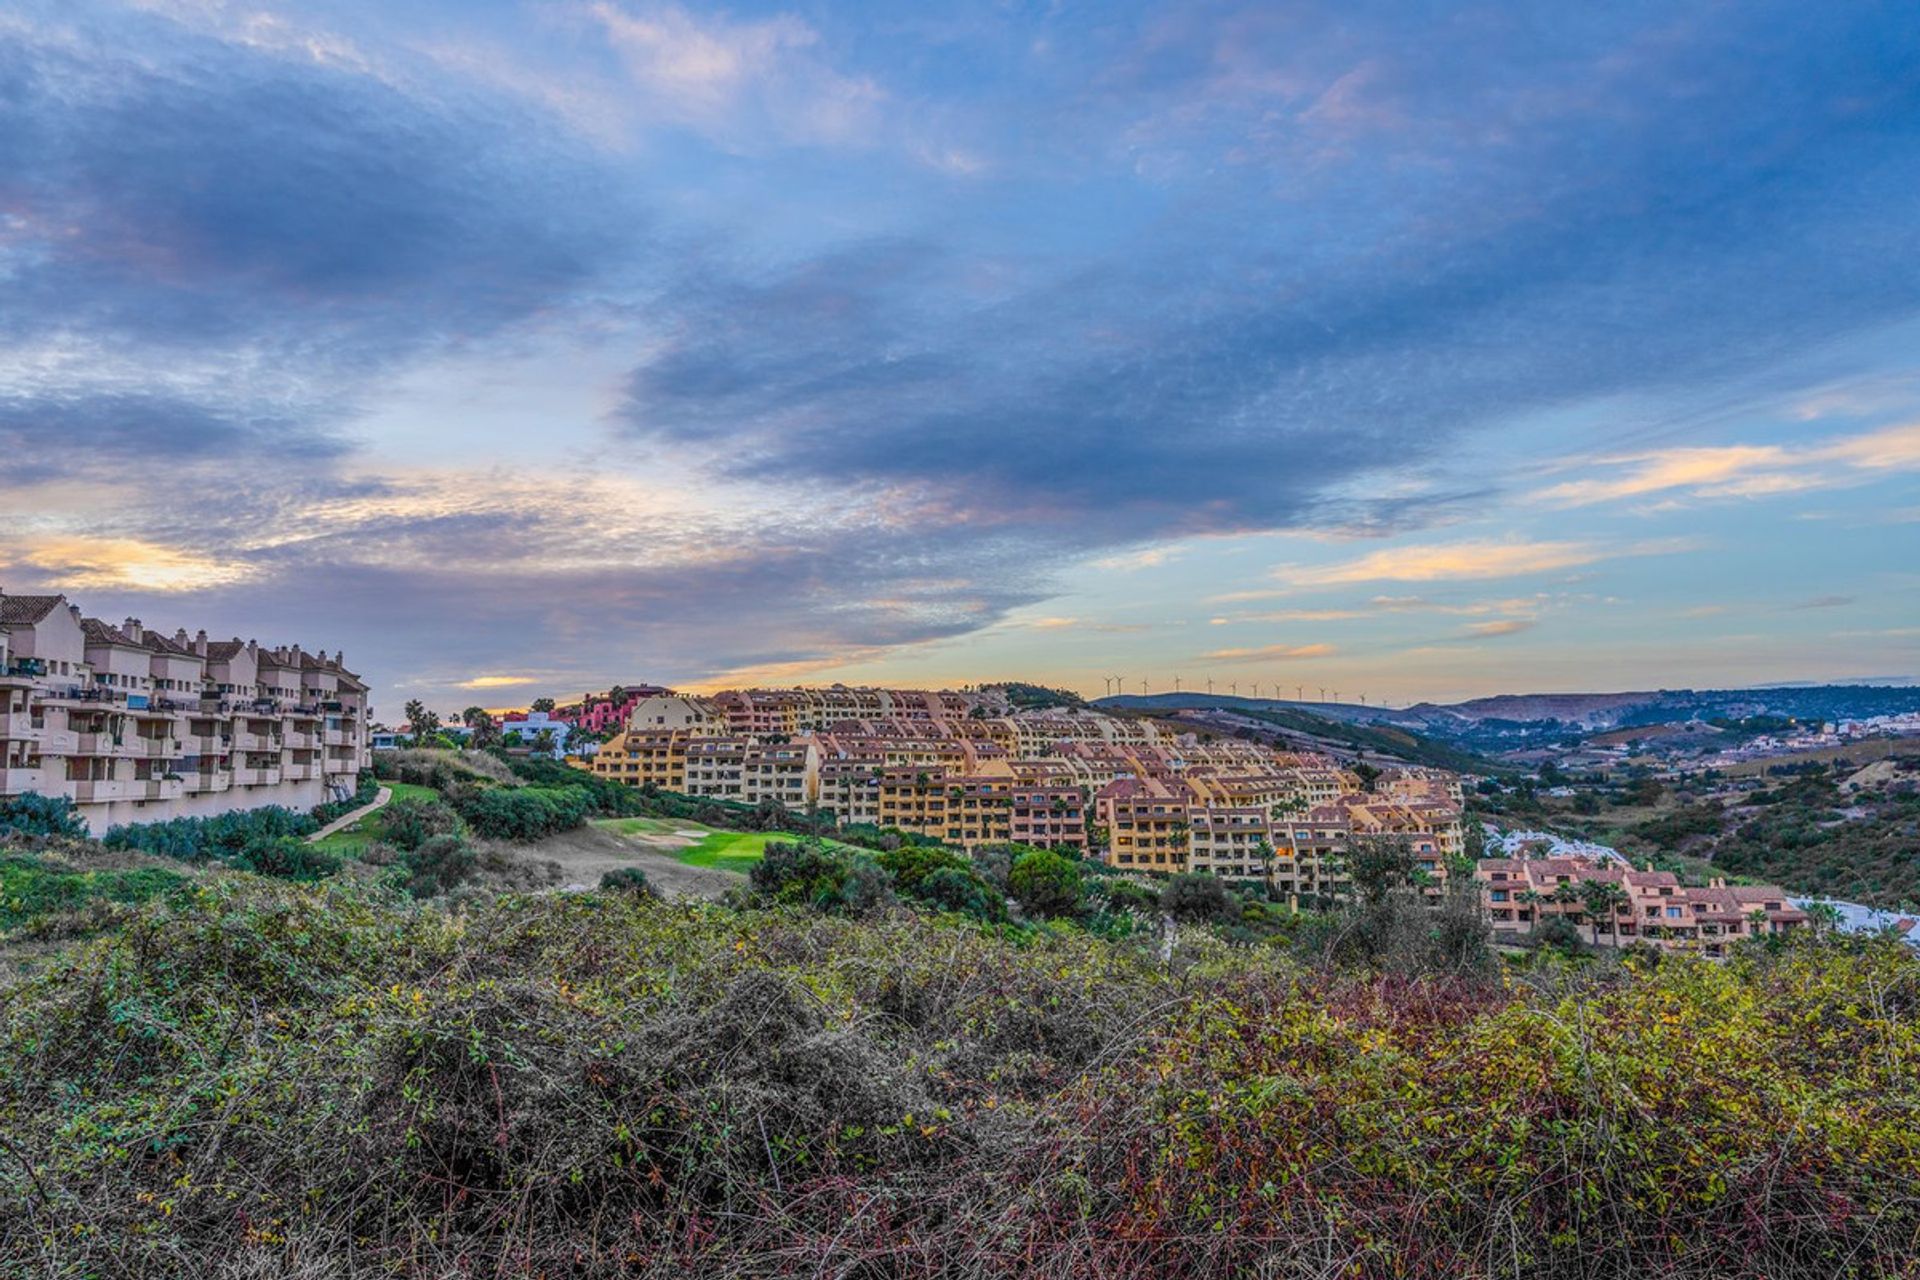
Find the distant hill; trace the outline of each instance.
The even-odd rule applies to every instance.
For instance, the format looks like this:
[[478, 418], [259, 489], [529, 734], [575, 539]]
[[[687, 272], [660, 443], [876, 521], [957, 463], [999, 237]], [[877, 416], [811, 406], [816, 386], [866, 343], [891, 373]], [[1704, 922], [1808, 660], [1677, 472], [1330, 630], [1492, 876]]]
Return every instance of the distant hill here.
[[1145, 695], [1122, 695], [1097, 699], [1095, 706], [1167, 713], [1208, 709], [1302, 714], [1321, 720], [1394, 729], [1441, 740], [1457, 748], [1488, 755], [1585, 739], [1592, 734], [1643, 726], [1746, 720], [1766, 716], [1809, 722], [1830, 722], [1920, 712], [1920, 688], [1906, 683], [1871, 685], [1835, 683], [1737, 689], [1498, 695], [1450, 704], [1422, 703], [1400, 709], [1353, 704], [1246, 698], [1191, 691]]
[[1096, 704], [1105, 710], [1153, 714], [1196, 732], [1232, 733], [1241, 730], [1270, 733], [1297, 748], [1326, 751], [1341, 756], [1385, 757], [1408, 763], [1471, 773], [1489, 774], [1508, 771], [1509, 767], [1472, 752], [1391, 724], [1362, 721], [1360, 714], [1342, 715], [1337, 712], [1372, 713], [1372, 709], [1342, 704], [1301, 704], [1231, 697], [1209, 698], [1172, 695], [1125, 696], [1100, 699]]

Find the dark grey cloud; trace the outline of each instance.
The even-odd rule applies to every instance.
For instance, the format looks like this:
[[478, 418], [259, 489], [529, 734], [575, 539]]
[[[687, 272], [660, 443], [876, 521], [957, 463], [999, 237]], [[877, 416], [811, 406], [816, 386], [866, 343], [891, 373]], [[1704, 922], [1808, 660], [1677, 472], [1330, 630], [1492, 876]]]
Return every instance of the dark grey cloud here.
[[347, 449], [341, 441], [297, 415], [276, 415], [267, 406], [238, 406], [226, 411], [189, 399], [149, 391], [9, 394], [0, 389], [0, 488], [25, 486], [72, 474], [111, 476], [165, 469], [173, 482], [185, 477], [177, 468], [205, 464], [230, 473], [235, 467], [309, 467], [339, 458]]
[[671, 339], [633, 373], [625, 421], [639, 437], [704, 442], [736, 474], [918, 486], [1061, 548], [1183, 533], [1329, 523], [1394, 530], [1419, 520], [1429, 494], [1356, 502], [1351, 491], [1382, 471], [1442, 467], [1461, 435], [1590, 398], [1766, 377], [1771, 366], [1851, 332], [1920, 311], [1920, 236], [1909, 194], [1920, 185], [1920, 34], [1887, 11], [1638, 9], [1532, 25], [1496, 11], [1455, 19], [1391, 5], [1262, 19], [1240, 10], [1230, 64], [1223, 72], [1221, 14], [1186, 9], [1101, 90], [1108, 108], [1163, 104], [1168, 122], [1139, 136], [1213, 168], [1184, 173], [1183, 200], [1085, 268], [981, 303], [967, 285], [979, 262], [962, 245], [875, 241], [777, 271], [707, 265], [668, 295]]
[[165, 360], [170, 352], [213, 364], [224, 354], [260, 400], [285, 394], [271, 379], [343, 397], [344, 386], [439, 344], [474, 341], [568, 299], [616, 267], [637, 226], [635, 207], [557, 132], [497, 101], [409, 91], [363, 69], [314, 58], [275, 57], [106, 4], [39, 7], [47, 34], [36, 39], [30, 24], [0, 30], [0, 269], [6, 280], [0, 340], [55, 342], [86, 350], [96, 362]]

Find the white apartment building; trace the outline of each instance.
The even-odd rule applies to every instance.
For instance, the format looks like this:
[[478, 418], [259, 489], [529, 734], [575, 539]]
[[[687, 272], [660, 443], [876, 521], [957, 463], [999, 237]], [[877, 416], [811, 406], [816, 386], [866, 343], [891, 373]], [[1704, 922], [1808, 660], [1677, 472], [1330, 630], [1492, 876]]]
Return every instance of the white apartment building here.
[[117, 626], [86, 617], [62, 595], [0, 595], [0, 797], [33, 792], [72, 799], [89, 829], [98, 835], [111, 826], [274, 805], [300, 809], [352, 795], [359, 771], [370, 762], [368, 687], [344, 665], [343, 656], [293, 647], [263, 648], [253, 641], [209, 641], [205, 633], [163, 635], [130, 618]]

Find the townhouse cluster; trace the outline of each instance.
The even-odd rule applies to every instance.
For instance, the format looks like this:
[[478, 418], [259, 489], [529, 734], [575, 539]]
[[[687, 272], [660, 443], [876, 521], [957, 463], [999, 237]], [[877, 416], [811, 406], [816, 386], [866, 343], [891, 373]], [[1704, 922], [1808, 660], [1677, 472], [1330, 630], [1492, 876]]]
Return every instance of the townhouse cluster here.
[[206, 632], [162, 634], [131, 617], [116, 625], [87, 616], [63, 595], [0, 595], [0, 798], [32, 793], [67, 798], [96, 835], [113, 825], [276, 805], [299, 809], [350, 796], [370, 758], [368, 688], [339, 654], [290, 646], [262, 647], [256, 640], [209, 640]]
[[1463, 851], [1460, 781], [1453, 775], [1422, 769], [1387, 770], [1366, 790], [1359, 776], [1318, 755], [1279, 752], [1261, 743], [1170, 732], [1153, 721], [1076, 710], [1014, 711], [990, 692], [834, 688], [733, 691], [703, 698], [657, 693], [631, 706], [625, 732], [603, 746], [587, 766], [604, 778], [703, 797], [829, 811], [842, 825], [867, 824], [927, 834], [964, 848], [1008, 842], [1083, 850], [1092, 847], [1120, 869], [1272, 879], [1287, 894], [1338, 896], [1348, 885], [1342, 863], [1352, 839], [1376, 835], [1404, 837], [1433, 884], [1444, 882], [1448, 860]]
[[1550, 856], [1527, 858], [1486, 858], [1476, 862], [1474, 873], [1495, 932], [1522, 939], [1555, 918], [1567, 921], [1592, 945], [1626, 946], [1644, 942], [1664, 950], [1694, 951], [1720, 957], [1738, 940], [1782, 933], [1808, 925], [1809, 917], [1776, 885], [1731, 885], [1716, 877], [1703, 886], [1684, 886], [1672, 872], [1636, 869], [1619, 859]]

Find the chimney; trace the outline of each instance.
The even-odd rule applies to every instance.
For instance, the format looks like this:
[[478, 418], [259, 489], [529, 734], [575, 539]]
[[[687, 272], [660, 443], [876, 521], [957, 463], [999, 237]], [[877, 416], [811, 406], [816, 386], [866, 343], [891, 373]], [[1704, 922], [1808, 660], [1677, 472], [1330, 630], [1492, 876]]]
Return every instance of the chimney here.
[[200, 629], [197, 634], [192, 645], [193, 652], [203, 657], [207, 656], [208, 650], [208, 637], [205, 629]]
[[129, 617], [123, 620], [122, 630], [130, 638], [138, 644], [143, 638], [143, 631], [141, 621], [136, 618]]

